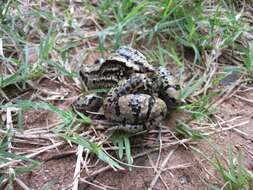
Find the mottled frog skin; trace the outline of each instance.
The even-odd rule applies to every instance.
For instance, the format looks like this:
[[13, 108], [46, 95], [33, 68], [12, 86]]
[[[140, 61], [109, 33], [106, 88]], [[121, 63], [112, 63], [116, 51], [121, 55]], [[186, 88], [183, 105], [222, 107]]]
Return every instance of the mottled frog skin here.
[[129, 47], [123, 46], [118, 49], [115, 53], [110, 56], [105, 60], [101, 62], [97, 61], [93, 64], [81, 68], [80, 73], [81, 78], [81, 82], [85, 90], [90, 90], [100, 88], [110, 88], [114, 86], [118, 85], [119, 81], [129, 78], [133, 73], [145, 73], [154, 72], [155, 68], [147, 62], [145, 56], [141, 53], [134, 49]]
[[165, 67], [161, 67], [155, 68], [148, 63], [144, 55], [135, 49], [124, 46], [120, 48], [106, 60], [100, 63], [95, 63], [91, 66], [86, 66], [81, 69], [80, 74], [83, 85], [86, 90], [101, 88], [110, 88], [109, 92], [105, 96], [104, 101], [91, 95], [84, 97], [83, 100], [79, 100], [78, 107], [87, 110], [94, 111], [101, 107], [103, 108], [104, 114], [106, 119], [117, 124], [108, 130], [119, 130], [134, 133], [147, 129], [149, 130], [156, 126], [158, 126], [165, 117], [169, 109], [176, 107], [179, 103], [179, 87], [176, 80]]

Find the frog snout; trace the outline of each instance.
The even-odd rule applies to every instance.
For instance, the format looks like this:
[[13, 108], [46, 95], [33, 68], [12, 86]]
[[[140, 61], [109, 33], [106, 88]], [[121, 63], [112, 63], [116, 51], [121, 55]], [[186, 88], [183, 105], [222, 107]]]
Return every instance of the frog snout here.
[[168, 88], [167, 88], [165, 92], [168, 97], [177, 100], [175, 101], [180, 101], [180, 91], [175, 89], [176, 88], [170, 87]]

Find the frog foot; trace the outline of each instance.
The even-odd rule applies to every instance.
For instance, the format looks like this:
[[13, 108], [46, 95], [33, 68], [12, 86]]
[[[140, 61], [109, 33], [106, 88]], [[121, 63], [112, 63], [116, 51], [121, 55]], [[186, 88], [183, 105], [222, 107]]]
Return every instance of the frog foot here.
[[144, 131], [145, 129], [144, 125], [138, 124], [134, 125], [136, 124], [121, 124], [114, 126], [109, 128], [109, 129], [106, 130], [106, 134], [108, 134], [112, 133], [116, 131], [120, 131], [129, 133], [133, 133], [133, 134]]

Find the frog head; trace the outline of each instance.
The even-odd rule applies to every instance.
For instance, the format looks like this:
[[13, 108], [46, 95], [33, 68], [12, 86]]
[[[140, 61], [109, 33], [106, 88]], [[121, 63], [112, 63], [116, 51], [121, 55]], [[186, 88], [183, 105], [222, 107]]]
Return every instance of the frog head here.
[[165, 67], [162, 66], [157, 69], [157, 76], [158, 90], [159, 97], [165, 101], [168, 108], [174, 108], [178, 106], [178, 105], [182, 103], [180, 97], [180, 87], [177, 80], [169, 71], [166, 67]]

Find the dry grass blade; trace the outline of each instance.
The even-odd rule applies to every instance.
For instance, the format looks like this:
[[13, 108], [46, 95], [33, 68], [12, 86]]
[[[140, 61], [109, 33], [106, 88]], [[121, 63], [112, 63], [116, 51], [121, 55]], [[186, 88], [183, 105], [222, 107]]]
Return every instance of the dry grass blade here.
[[[92, 186], [97, 188], [98, 189], [104, 190], [109, 189], [118, 189], [116, 188], [111, 188], [113, 187], [109, 188], [107, 187], [109, 186], [105, 187], [101, 185], [98, 185], [89, 181], [88, 181], [84, 179], [80, 179], [80, 181], [84, 183]], [[86, 189], [86, 186], [82, 187], [80, 184], [80, 190], [82, 190]]]
[[[173, 148], [163, 161], [158, 171], [156, 171], [156, 174], [151, 183], [149, 186], [148, 190], [152, 190], [154, 187], [156, 183], [164, 168], [166, 167], [167, 163], [171, 158], [176, 150], [176, 147], [174, 150]], [[166, 188], [168, 188], [167, 186]]]
[[[26, 155], [27, 158], [33, 158], [44, 152], [49, 150], [52, 149], [56, 148], [66, 143], [67, 142], [65, 142], [61, 141], [63, 142], [58, 142], [52, 145], [40, 148], [40, 149], [33, 153]], [[0, 169], [9, 166], [16, 164], [19, 164], [17, 163], [21, 162], [21, 160], [16, 160], [8, 162], [4, 164], [2, 164], [0, 165]]]
[[253, 100], [251, 99], [250, 99], [237, 95], [234, 94], [233, 96], [240, 99], [241, 100], [242, 100], [249, 103], [253, 104]]
[[83, 162], [83, 156], [82, 158], [83, 152], [83, 147], [79, 145], [77, 148], [77, 154], [76, 152], [77, 156], [76, 165], [73, 180], [74, 178], [72, 190], [78, 190], [78, 183], [80, 176], [81, 169]]
[[15, 178], [15, 180], [20, 187], [24, 190], [33, 190], [27, 186], [23, 181], [18, 178]]
[[203, 134], [208, 136], [211, 135], [218, 133], [221, 133], [225, 131], [231, 130], [238, 127], [242, 127], [247, 125], [250, 121], [251, 120], [246, 120], [248, 121], [244, 121], [234, 125], [232, 125], [228, 127], [224, 128], [220, 128], [214, 131], [205, 133]]

